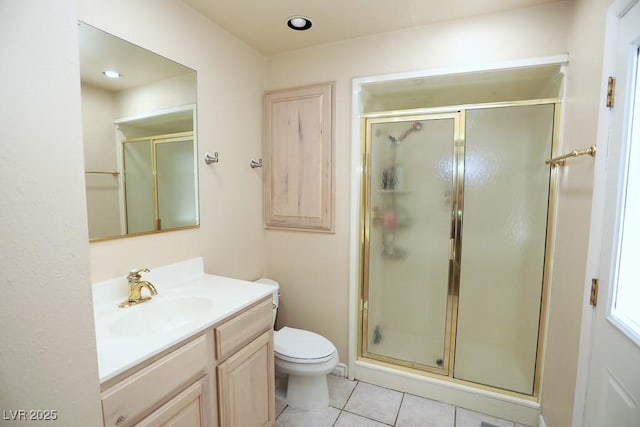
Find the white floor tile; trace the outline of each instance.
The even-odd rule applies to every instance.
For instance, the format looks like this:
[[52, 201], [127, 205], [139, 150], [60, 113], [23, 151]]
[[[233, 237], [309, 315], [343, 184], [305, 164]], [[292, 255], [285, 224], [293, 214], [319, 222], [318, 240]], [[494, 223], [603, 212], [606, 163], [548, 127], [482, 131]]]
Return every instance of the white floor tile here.
[[345, 405], [357, 383], [357, 381], [351, 381], [346, 378], [333, 375], [328, 375], [327, 377], [330, 401], [330, 406], [340, 409], [344, 408]]
[[358, 415], [343, 411], [340, 415], [334, 427], [385, 427], [390, 426], [387, 424], [383, 424], [368, 418], [363, 417]]
[[528, 427], [523, 425], [451, 405], [356, 381], [351, 381], [343, 377], [328, 375], [330, 406], [321, 410], [305, 411], [289, 407], [285, 404], [287, 377], [276, 377], [276, 420], [275, 427], [383, 427], [388, 426], [405, 427], [480, 427], [483, 421], [498, 427]]
[[480, 427], [482, 420], [498, 427], [514, 427], [514, 423], [506, 420], [497, 418], [462, 408], [456, 408], [456, 427]]
[[286, 403], [285, 399], [277, 397], [276, 395], [275, 402], [275, 414], [276, 418], [279, 416], [286, 407]]
[[386, 424], [393, 424], [396, 419], [402, 398], [402, 393], [392, 390], [365, 383], [359, 382], [355, 388], [345, 407], [347, 411], [373, 419]]
[[340, 410], [332, 407], [328, 407], [323, 409], [307, 411], [287, 407], [284, 410], [276, 420], [275, 427], [332, 427], [340, 414]]
[[435, 401], [412, 395], [404, 394], [397, 421], [395, 425], [398, 427], [454, 427], [455, 421], [455, 407], [451, 405]]

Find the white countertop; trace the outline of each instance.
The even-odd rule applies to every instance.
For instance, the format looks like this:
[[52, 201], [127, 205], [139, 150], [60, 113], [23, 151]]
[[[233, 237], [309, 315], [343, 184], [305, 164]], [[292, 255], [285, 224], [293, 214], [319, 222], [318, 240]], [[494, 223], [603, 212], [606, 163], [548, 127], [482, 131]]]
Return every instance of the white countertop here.
[[[93, 284], [94, 315], [96, 334], [99, 376], [100, 384], [187, 338], [200, 332], [273, 293], [273, 287], [258, 283], [207, 274], [203, 270], [202, 257], [154, 269], [149, 273], [143, 273], [142, 279], [151, 282], [159, 293], [148, 302], [127, 308], [119, 308], [118, 304], [127, 298], [127, 281], [125, 276]], [[164, 317], [174, 306], [179, 310], [185, 308], [185, 315], [169, 322]], [[189, 310], [191, 303], [194, 310]]]

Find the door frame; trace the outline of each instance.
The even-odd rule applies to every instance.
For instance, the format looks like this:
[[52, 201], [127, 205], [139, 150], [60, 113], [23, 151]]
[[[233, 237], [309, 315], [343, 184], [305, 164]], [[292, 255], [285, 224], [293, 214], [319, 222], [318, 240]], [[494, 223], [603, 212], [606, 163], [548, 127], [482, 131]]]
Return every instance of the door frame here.
[[349, 294], [348, 309], [348, 343], [347, 366], [340, 364], [338, 368], [341, 373], [353, 380], [358, 370], [359, 379], [425, 397], [438, 396], [438, 400], [486, 412], [489, 407], [492, 415], [504, 418], [508, 418], [527, 425], [535, 425], [538, 421], [540, 406], [538, 401], [529, 400], [455, 383], [407, 373], [399, 374], [397, 370], [392, 370], [370, 366], [361, 362], [356, 362], [358, 353], [359, 278], [360, 274], [359, 251], [361, 246], [360, 215], [364, 176], [362, 166], [361, 152], [362, 132], [360, 119], [366, 108], [366, 88], [373, 84], [419, 78], [504, 70], [550, 65], [567, 66], [569, 58], [567, 53], [543, 57], [536, 57], [523, 59], [470, 64], [459, 66], [426, 69], [401, 73], [385, 74], [354, 78], [351, 87], [351, 143], [350, 198], [349, 262], [348, 290]]
[[[612, 111], [606, 107], [607, 89], [607, 82], [606, 77], [615, 75], [618, 25], [620, 18], [640, 0], [615, 0], [607, 10], [602, 73], [596, 144], [599, 154], [595, 159], [592, 204], [585, 278], [583, 289], [583, 304], [576, 379], [572, 419], [572, 426], [577, 427], [584, 425], [584, 414], [591, 357], [593, 322], [596, 308], [590, 305], [591, 279], [600, 277], [600, 259], [606, 196], [609, 135], [612, 117]], [[609, 304], [608, 299], [602, 303]]]
[[361, 211], [360, 206], [364, 189], [364, 176], [362, 168], [362, 140], [363, 130], [361, 126], [361, 117], [364, 112], [363, 89], [372, 84], [417, 78], [441, 76], [513, 69], [549, 65], [566, 65], [569, 60], [568, 54], [557, 55], [470, 65], [427, 69], [406, 72], [359, 77], [352, 79], [351, 104], [351, 157], [350, 180], [350, 217], [349, 244], [349, 298], [347, 375], [350, 379], [354, 378], [356, 360], [358, 356], [358, 335], [360, 267], [359, 261], [361, 242], [360, 228], [361, 220]]
[[[371, 126], [377, 124], [402, 122], [407, 123], [421, 121], [452, 120], [451, 158], [454, 170], [452, 174], [451, 189], [453, 194], [449, 221], [452, 227], [449, 233], [451, 241], [455, 241], [454, 248], [460, 248], [460, 218], [453, 220], [462, 196], [461, 174], [454, 171], [463, 168], [464, 157], [461, 146], [463, 139], [465, 110], [458, 108], [446, 108], [447, 111], [428, 109], [382, 112], [363, 114], [361, 119], [364, 138], [361, 156], [363, 163], [363, 187], [364, 197], [362, 198], [360, 231], [362, 235], [361, 240], [363, 244], [361, 250], [361, 276], [359, 280], [359, 304], [363, 313], [358, 316], [358, 355], [376, 362], [388, 363], [401, 369], [438, 375], [444, 378], [453, 378], [453, 356], [455, 348], [452, 331], [455, 330], [455, 311], [458, 287], [457, 270], [451, 267], [452, 262], [459, 262], [459, 259], [450, 258], [447, 268], [448, 278], [446, 282], [447, 292], [443, 346], [443, 366], [435, 367], [410, 361], [405, 361], [369, 351], [367, 346], [369, 301], [369, 276], [371, 220], [369, 206], [373, 189], [370, 178], [371, 160], [373, 145]], [[458, 258], [460, 251], [455, 249]], [[449, 249], [453, 252], [453, 246]]]

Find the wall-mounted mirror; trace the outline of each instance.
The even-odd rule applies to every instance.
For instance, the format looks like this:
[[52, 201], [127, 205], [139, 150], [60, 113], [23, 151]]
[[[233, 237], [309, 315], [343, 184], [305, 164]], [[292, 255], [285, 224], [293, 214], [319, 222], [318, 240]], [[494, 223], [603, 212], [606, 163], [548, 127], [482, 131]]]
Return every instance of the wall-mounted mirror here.
[[84, 23], [79, 22], [79, 35], [83, 132], [89, 237], [92, 241], [194, 227], [199, 225], [197, 180], [196, 89], [196, 71]]

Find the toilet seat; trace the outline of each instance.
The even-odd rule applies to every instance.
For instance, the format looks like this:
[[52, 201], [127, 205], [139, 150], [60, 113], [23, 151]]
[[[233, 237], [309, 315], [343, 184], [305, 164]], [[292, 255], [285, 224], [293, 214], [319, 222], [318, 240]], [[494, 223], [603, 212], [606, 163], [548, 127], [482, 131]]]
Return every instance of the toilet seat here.
[[300, 363], [321, 363], [330, 360], [337, 351], [335, 347], [329, 340], [318, 334], [309, 331], [288, 327], [284, 327], [274, 333], [274, 348], [275, 356], [279, 359], [291, 362]]

